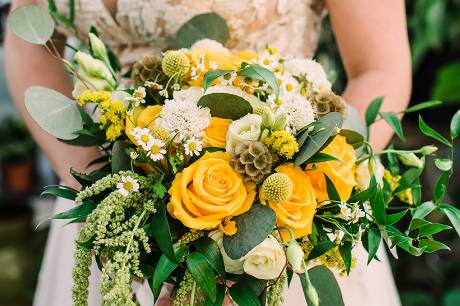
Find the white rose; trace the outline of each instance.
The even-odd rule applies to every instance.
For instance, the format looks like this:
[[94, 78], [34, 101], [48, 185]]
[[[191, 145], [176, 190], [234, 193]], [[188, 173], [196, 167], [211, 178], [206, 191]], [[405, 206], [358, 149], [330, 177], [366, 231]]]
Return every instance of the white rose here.
[[261, 116], [254, 114], [248, 114], [243, 117], [237, 120], [233, 121], [230, 125], [228, 129], [227, 136], [227, 140], [226, 151], [233, 154], [235, 146], [240, 143], [246, 141], [257, 141], [261, 134], [261, 128], [262, 120]]
[[[371, 175], [369, 167], [369, 159], [367, 159], [362, 162], [358, 164], [356, 168], [355, 177], [357, 184], [358, 189], [363, 190], [369, 188], [370, 181], [371, 179]], [[375, 158], [375, 164], [374, 175], [376, 178], [378, 183], [383, 187], [383, 178], [385, 169], [381, 162], [379, 158]]]
[[219, 51], [224, 51], [228, 52], [229, 50], [223, 46], [220, 42], [210, 39], [201, 39], [194, 43], [191, 48], [192, 51], [199, 49], [209, 49]]
[[220, 250], [223, 260], [226, 272], [234, 274], [242, 274], [244, 273], [243, 266], [243, 261], [240, 259], [235, 260], [230, 258], [227, 254], [224, 248], [223, 243], [223, 239], [224, 235], [222, 231], [218, 230], [214, 230], [209, 233], [208, 236], [216, 242]]
[[286, 263], [286, 256], [283, 248], [277, 240], [270, 234], [266, 239], [242, 258], [244, 261], [243, 268], [246, 273], [260, 279], [274, 279], [280, 275], [284, 268]]
[[327, 78], [327, 75], [323, 68], [321, 64], [313, 60], [307, 59], [288, 59], [284, 64], [285, 73], [290, 74], [294, 76], [305, 76], [308, 81], [312, 83], [313, 87], [320, 89], [331, 89], [331, 84]]

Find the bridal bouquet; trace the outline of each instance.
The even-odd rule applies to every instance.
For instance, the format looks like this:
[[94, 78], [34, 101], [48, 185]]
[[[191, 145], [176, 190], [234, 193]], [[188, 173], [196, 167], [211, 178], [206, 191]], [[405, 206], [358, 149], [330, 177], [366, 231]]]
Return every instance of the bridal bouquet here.
[[[460, 233], [460, 210], [443, 202], [448, 180], [452, 174], [452, 155], [433, 160], [441, 173], [432, 200], [422, 201], [419, 178], [428, 160], [438, 149], [432, 145], [413, 150], [399, 150], [391, 147], [381, 152], [373, 152], [368, 140], [369, 127], [377, 120], [385, 120], [403, 141], [404, 136], [397, 113], [379, 111], [383, 98], [376, 98], [367, 108], [363, 130], [346, 127], [353, 113], [342, 98], [333, 92], [322, 66], [314, 60], [288, 57], [269, 47], [259, 52], [249, 51], [233, 52], [223, 47], [229, 33], [222, 19], [213, 13], [195, 16], [178, 30], [175, 49], [139, 59], [128, 71], [120, 72], [120, 65], [93, 29], [89, 36], [88, 54], [77, 49], [72, 62], [59, 58], [50, 39], [54, 23], [46, 12], [35, 6], [25, 6], [14, 11], [9, 18], [9, 26], [19, 36], [30, 42], [43, 45], [75, 75], [74, 101], [52, 90], [34, 86], [26, 91], [26, 105], [30, 114], [43, 129], [68, 144], [100, 147], [103, 156], [91, 164], [101, 166], [90, 173], [70, 172], [83, 188], [79, 191], [63, 186], [49, 186], [44, 193], [75, 200], [75, 208], [53, 217], [82, 223], [76, 242], [73, 292], [75, 305], [87, 305], [89, 268], [94, 256], [102, 272], [100, 281], [103, 305], [136, 305], [131, 286], [133, 281], [147, 281], [156, 300], [165, 282], [173, 285], [174, 305], [222, 305], [226, 293], [239, 305], [281, 305], [283, 291], [295, 273], [299, 275], [308, 305], [344, 305], [332, 271], [347, 275], [355, 264], [352, 249], [361, 242], [368, 252], [368, 261], [374, 260], [381, 242], [393, 252], [398, 248], [416, 256], [449, 248], [433, 236], [452, 227], [429, 221], [427, 217], [434, 211], [446, 214], [456, 231]], [[420, 119], [420, 132], [452, 149], [454, 139], [460, 134], [460, 112], [452, 120], [450, 140], [441, 136]], [[410, 112], [438, 105], [438, 102], [426, 102], [406, 109]], [[81, 106], [93, 110], [93, 117], [83, 111]]]

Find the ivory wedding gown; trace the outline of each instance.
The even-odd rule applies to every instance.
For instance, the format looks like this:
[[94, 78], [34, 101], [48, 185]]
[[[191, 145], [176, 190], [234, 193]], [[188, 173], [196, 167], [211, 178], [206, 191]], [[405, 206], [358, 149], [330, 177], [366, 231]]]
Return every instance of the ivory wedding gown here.
[[[269, 44], [278, 48], [284, 54], [305, 57], [312, 57], [316, 47], [320, 29], [320, 23], [325, 10], [324, 0], [141, 0], [117, 0], [117, 12], [114, 17], [105, 6], [102, 0], [75, 0], [75, 24], [78, 36], [84, 40], [92, 25], [97, 29], [102, 39], [106, 43], [117, 53], [123, 64], [128, 65], [143, 55], [160, 52], [168, 47], [172, 41], [175, 33], [182, 24], [195, 15], [206, 12], [214, 11], [224, 17], [228, 23], [230, 36], [228, 47], [232, 49], [253, 49], [260, 50]], [[53, 220], [51, 226], [46, 251], [34, 302], [34, 306], [72, 306], [72, 276], [74, 241], [78, 228], [76, 224], [66, 225], [65, 221]], [[386, 255], [382, 248], [378, 255], [381, 262], [374, 261], [367, 267], [367, 254], [362, 247], [357, 247], [354, 254], [357, 264], [348, 277], [337, 277], [346, 306], [398, 306], [400, 303]], [[285, 291], [284, 305], [306, 305], [299, 279], [294, 279], [289, 289]], [[99, 271], [93, 263], [90, 282], [89, 306], [101, 305], [98, 287]], [[147, 284], [133, 287], [141, 306], [153, 305], [153, 300]], [[69, 0], [55, 0], [58, 12], [65, 15], [69, 15]], [[67, 210], [74, 206], [72, 202], [60, 199], [56, 203], [55, 212]], [[48, 0], [41, 0], [43, 6], [47, 6]], [[58, 29], [65, 34], [70, 34], [64, 29]]]

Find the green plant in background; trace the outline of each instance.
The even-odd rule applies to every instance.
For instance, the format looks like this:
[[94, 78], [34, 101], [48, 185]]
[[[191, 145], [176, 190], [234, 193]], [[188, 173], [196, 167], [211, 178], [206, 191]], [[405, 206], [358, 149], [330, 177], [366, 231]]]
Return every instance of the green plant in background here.
[[33, 151], [35, 147], [35, 144], [28, 131], [24, 123], [18, 119], [14, 118], [9, 118], [4, 120], [0, 126], [0, 163], [17, 162], [26, 159], [31, 156]]

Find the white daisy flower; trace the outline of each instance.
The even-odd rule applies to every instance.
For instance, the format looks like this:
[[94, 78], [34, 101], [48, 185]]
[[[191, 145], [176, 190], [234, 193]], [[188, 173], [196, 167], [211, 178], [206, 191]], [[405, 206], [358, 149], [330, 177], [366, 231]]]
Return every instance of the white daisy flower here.
[[299, 93], [300, 91], [300, 85], [298, 81], [291, 76], [286, 74], [282, 74], [279, 79], [280, 83], [279, 89], [281, 94], [286, 94]]
[[147, 152], [150, 148], [154, 139], [149, 130], [150, 129], [137, 127], [131, 131], [131, 135], [136, 139], [137, 145], [141, 146]]
[[139, 185], [138, 181], [130, 176], [121, 176], [121, 182], [119, 182], [116, 186], [116, 187], [121, 194], [126, 197], [131, 192], [138, 192], [139, 190]]
[[198, 156], [199, 154], [202, 150], [202, 141], [198, 139], [195, 137], [191, 137], [185, 142], [184, 146], [185, 150], [185, 154], [191, 156]]
[[164, 155], [166, 154], [166, 150], [164, 147], [165, 143], [162, 141], [158, 139], [153, 139], [152, 143], [151, 141], [151, 146], [147, 153], [147, 157], [148, 155], [153, 161], [157, 161], [163, 159]]
[[280, 67], [280, 56], [271, 54], [270, 53], [265, 51], [265, 52], [262, 53], [258, 61], [256, 62], [260, 65], [272, 71], [278, 70], [276, 69]]
[[236, 72], [229, 72], [231, 73], [227, 73], [219, 77], [218, 80], [219, 80], [221, 85], [226, 86], [232, 86], [237, 76]]
[[135, 106], [139, 106], [141, 104], [145, 103], [146, 91], [145, 87], [141, 86], [134, 91], [131, 97], [126, 98], [126, 100], [134, 102]]

